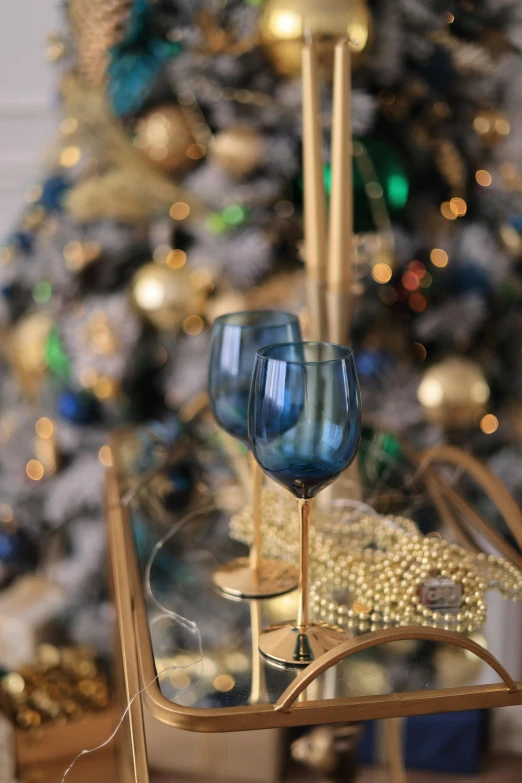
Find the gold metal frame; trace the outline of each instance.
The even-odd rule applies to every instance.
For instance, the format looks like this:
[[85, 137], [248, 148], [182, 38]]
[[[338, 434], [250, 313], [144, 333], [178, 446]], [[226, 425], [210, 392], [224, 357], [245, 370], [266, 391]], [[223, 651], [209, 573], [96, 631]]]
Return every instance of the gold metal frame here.
[[[275, 704], [258, 704], [233, 708], [199, 709], [180, 706], [163, 697], [156, 680], [144, 690], [143, 701], [156, 719], [178, 729], [206, 732], [223, 732], [392, 718], [434, 713], [522, 705], [522, 682], [515, 682], [492, 654], [465, 637], [438, 629], [414, 628], [391, 628], [364, 635], [321, 657], [303, 671]], [[471, 686], [420, 692], [402, 693], [293, 703], [304, 680], [310, 682], [334, 662], [372, 646], [400, 639], [427, 639], [458, 645], [477, 654], [497, 671], [503, 680], [501, 684]], [[147, 618], [143, 587], [134, 548], [127, 509], [120, 502], [117, 461], [118, 455], [118, 435], [112, 442], [115, 466], [108, 474], [109, 505], [108, 510], [116, 587], [115, 594], [123, 646], [126, 652], [127, 687], [131, 696], [146, 684], [153, 681], [156, 675]], [[130, 712], [136, 725], [141, 715], [141, 706]], [[139, 686], [136, 679], [136, 662], [139, 675]], [[133, 706], [141, 700], [136, 699]]]
[[417, 462], [424, 471], [428, 488], [442, 517], [457, 538], [465, 547], [474, 551], [480, 551], [465, 525], [452, 512], [452, 506], [459, 515], [468, 519], [471, 527], [484, 536], [501, 554], [522, 569], [522, 557], [517, 550], [474, 509], [466, 499], [444, 480], [435, 466], [446, 465], [459, 468], [469, 475], [491, 500], [501, 515], [518, 545], [522, 550], [522, 513], [517, 504], [503, 483], [481, 462], [472, 455], [458, 447], [448, 446], [430, 448], [417, 456]]
[[136, 641], [133, 631], [133, 611], [131, 594], [129, 590], [128, 567], [124, 531], [119, 519], [120, 498], [117, 481], [107, 481], [107, 509], [110, 559], [111, 563], [111, 584], [117, 611], [118, 624], [117, 657], [121, 662], [123, 681], [119, 683], [122, 714], [132, 699], [128, 714], [120, 731], [126, 732], [119, 738], [119, 767], [121, 783], [149, 783], [147, 755], [143, 719], [143, 705], [140, 697], [134, 698], [141, 688], [138, 670], [136, 651]]

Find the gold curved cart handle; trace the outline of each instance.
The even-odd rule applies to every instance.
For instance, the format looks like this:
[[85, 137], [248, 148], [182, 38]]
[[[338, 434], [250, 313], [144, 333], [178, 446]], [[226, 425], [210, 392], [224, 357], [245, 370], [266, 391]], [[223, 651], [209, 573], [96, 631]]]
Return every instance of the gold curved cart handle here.
[[421, 640], [443, 642], [470, 651], [490, 666], [500, 677], [506, 686], [508, 692], [512, 693], [518, 691], [518, 685], [496, 658], [487, 650], [467, 637], [453, 632], [440, 629], [412, 626], [384, 629], [356, 638], [336, 647], [323, 655], [304, 669], [281, 695], [274, 707], [276, 711], [287, 713], [291, 711], [291, 707], [299, 696], [318, 676], [331, 667], [354, 654], [367, 650], [385, 643], [412, 640]]
[[[468, 452], [453, 446], [443, 446], [429, 449], [418, 456], [421, 467], [434, 469], [435, 465], [450, 465], [462, 468], [482, 489], [495, 505], [520, 548], [522, 549], [522, 514], [517, 504], [502, 481], [485, 465]], [[522, 567], [522, 559], [517, 551], [494, 529], [484, 520], [466, 500], [443, 479], [437, 471], [434, 477], [439, 489], [454, 506], [469, 519], [473, 527], [482, 533], [502, 554], [520, 567]]]

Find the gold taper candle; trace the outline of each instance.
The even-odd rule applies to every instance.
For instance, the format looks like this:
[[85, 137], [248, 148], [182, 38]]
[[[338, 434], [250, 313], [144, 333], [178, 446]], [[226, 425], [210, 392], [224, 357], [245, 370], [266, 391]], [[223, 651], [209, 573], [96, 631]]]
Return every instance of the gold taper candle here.
[[351, 314], [350, 297], [352, 274], [353, 193], [352, 172], [351, 86], [351, 73], [350, 50], [348, 41], [344, 39], [336, 43], [334, 66], [334, 85], [332, 131], [332, 184], [330, 206], [330, 228], [328, 245], [329, 249], [327, 277], [329, 334], [330, 340], [343, 343], [348, 341]]
[[307, 290], [310, 318], [311, 337], [316, 340], [325, 339], [326, 318], [324, 299], [324, 286], [326, 281], [327, 248], [326, 225], [326, 201], [324, 183], [322, 142], [323, 138], [321, 130], [317, 49], [315, 44], [309, 36], [303, 47], [302, 58], [303, 124], [303, 170], [305, 257], [307, 281]]
[[[329, 247], [326, 300], [328, 316], [328, 335], [331, 342], [349, 344], [352, 313], [351, 293], [353, 253], [353, 188], [352, 155], [351, 92], [351, 54], [348, 40], [344, 39], [335, 44], [334, 83], [332, 128], [332, 185], [330, 206]], [[362, 499], [362, 490], [358, 467], [357, 457], [344, 475], [351, 483], [350, 495], [352, 499]], [[333, 485], [324, 492], [325, 502], [330, 504], [337, 493], [337, 487]]]

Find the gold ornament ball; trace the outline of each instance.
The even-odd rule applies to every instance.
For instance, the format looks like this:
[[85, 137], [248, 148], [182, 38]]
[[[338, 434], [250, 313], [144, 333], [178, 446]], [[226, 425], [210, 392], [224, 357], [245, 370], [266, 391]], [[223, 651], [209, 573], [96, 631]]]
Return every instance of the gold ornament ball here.
[[152, 163], [163, 170], [170, 173], [182, 171], [192, 165], [195, 159], [191, 155], [191, 149], [195, 146], [194, 138], [186, 118], [182, 110], [175, 106], [163, 106], [153, 110], [138, 121], [134, 141], [134, 145], [143, 152]]
[[427, 419], [431, 422], [449, 428], [464, 428], [478, 423], [478, 419], [484, 412], [484, 407], [490, 396], [490, 389], [480, 365], [471, 359], [461, 356], [453, 356], [433, 365], [426, 370], [419, 386], [417, 396], [424, 409]]
[[211, 160], [224, 170], [238, 177], [246, 176], [256, 169], [262, 161], [265, 149], [265, 140], [254, 130], [245, 126], [235, 126], [219, 132], [213, 138], [210, 154]]
[[47, 367], [45, 356], [46, 341], [53, 326], [53, 319], [46, 313], [36, 311], [25, 316], [18, 321], [10, 337], [8, 345], [8, 355], [15, 375], [22, 391], [29, 399], [36, 399], [40, 390], [40, 386]]
[[185, 268], [174, 270], [166, 265], [157, 263], [148, 263], [139, 269], [132, 282], [132, 298], [135, 306], [144, 317], [157, 328], [161, 330], [169, 330], [178, 329], [187, 316], [201, 311], [204, 300], [204, 292], [195, 275]]
[[478, 111], [473, 120], [473, 127], [485, 147], [493, 147], [497, 145], [509, 135], [511, 129], [509, 121], [503, 113], [496, 109], [485, 108]]
[[356, 66], [361, 60], [362, 54], [368, 45], [371, 34], [371, 15], [364, 0], [292, 0], [266, 0], [260, 20], [260, 32], [263, 48], [278, 73], [284, 76], [295, 76], [301, 72], [301, 63], [302, 44], [306, 30], [310, 31], [319, 43], [319, 54], [321, 65], [326, 69], [332, 70], [335, 41], [342, 37], [349, 37], [351, 41], [352, 63]]

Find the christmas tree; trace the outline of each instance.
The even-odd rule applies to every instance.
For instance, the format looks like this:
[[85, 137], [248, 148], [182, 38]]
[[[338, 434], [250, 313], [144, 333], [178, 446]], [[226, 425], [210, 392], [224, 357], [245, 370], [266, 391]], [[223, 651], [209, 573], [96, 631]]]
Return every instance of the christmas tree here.
[[[474, 449], [522, 499], [520, 470], [522, 355], [520, 350], [522, 226], [520, 151], [514, 129], [520, 107], [522, 11], [517, 0], [321, 0], [67, 0], [65, 33], [52, 40], [47, 55], [61, 64], [62, 123], [48, 171], [29, 187], [19, 223], [0, 251], [0, 314], [5, 346], [1, 384], [0, 519], [12, 546], [4, 560], [6, 579], [34, 564], [34, 546], [42, 546], [42, 530], [66, 529], [67, 552], [52, 570], [52, 577], [67, 587], [70, 605], [78, 604], [71, 630], [79, 640], [91, 634], [88, 584], [94, 605], [100, 596], [102, 536], [103, 466], [112, 462], [107, 433], [120, 423], [167, 417], [205, 387], [209, 328], [217, 315], [234, 310], [275, 306], [304, 312], [300, 52], [308, 28], [319, 43], [323, 78], [322, 111], [326, 156], [330, 147], [332, 51], [336, 37], [349, 35], [353, 52], [355, 310], [352, 327], [366, 414], [374, 426], [400, 433], [419, 446], [449, 440]], [[328, 161], [323, 175], [328, 193], [331, 173]]]

